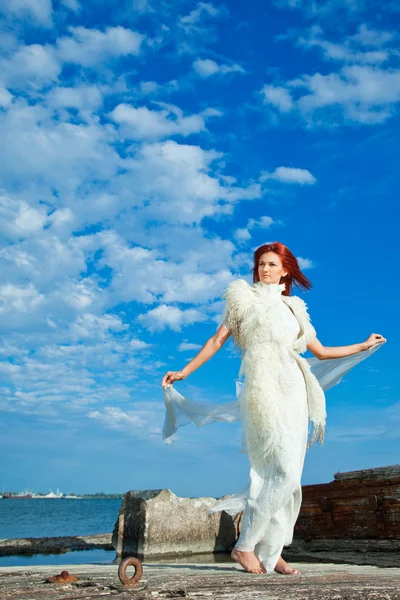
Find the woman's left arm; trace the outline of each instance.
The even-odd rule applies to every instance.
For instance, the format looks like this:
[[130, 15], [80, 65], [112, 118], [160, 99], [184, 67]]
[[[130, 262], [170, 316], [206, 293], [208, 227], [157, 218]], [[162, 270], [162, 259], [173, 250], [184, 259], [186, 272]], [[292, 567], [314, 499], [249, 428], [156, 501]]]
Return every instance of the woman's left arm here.
[[344, 357], [364, 351], [368, 350], [371, 347], [378, 343], [383, 343], [387, 340], [381, 335], [372, 333], [365, 342], [353, 344], [345, 346], [328, 347], [321, 344], [321, 342], [316, 338], [307, 344], [307, 348], [320, 360]]

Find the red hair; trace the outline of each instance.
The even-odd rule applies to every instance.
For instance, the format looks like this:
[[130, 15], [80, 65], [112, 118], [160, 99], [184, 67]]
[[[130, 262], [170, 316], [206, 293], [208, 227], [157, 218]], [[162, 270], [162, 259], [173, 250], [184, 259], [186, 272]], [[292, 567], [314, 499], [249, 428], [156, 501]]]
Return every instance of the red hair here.
[[281, 260], [283, 268], [289, 272], [286, 276], [281, 277], [280, 283], [285, 283], [286, 287], [282, 294], [288, 296], [291, 294], [291, 289], [293, 284], [300, 288], [308, 290], [312, 287], [312, 283], [310, 281], [302, 272], [296, 258], [290, 250], [283, 244], [279, 242], [272, 242], [261, 246], [255, 250], [254, 255], [253, 282], [259, 282], [258, 268], [261, 255], [267, 252], [273, 252], [279, 256]]

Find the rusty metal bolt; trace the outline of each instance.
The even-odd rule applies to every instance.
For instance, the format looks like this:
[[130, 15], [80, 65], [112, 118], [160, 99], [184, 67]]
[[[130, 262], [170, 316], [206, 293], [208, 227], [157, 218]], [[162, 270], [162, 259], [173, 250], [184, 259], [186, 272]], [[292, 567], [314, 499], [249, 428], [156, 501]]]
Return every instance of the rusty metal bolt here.
[[[137, 585], [141, 578], [143, 573], [142, 564], [137, 558], [132, 557], [128, 557], [121, 562], [119, 566], [118, 573], [119, 578], [121, 582], [124, 586], [132, 587]], [[135, 574], [131, 577], [128, 576], [126, 571], [129, 566], [133, 566], [135, 569]]]
[[71, 575], [68, 573], [70, 572], [63, 570], [60, 575], [56, 575], [50, 577], [45, 581], [49, 583], [59, 584], [74, 583], [78, 582], [79, 578], [77, 576]]

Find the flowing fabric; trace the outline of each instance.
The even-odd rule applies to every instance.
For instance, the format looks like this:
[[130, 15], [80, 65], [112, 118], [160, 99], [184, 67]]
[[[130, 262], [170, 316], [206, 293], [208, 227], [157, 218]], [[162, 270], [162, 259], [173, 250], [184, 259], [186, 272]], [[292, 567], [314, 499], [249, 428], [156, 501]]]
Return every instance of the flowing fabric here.
[[[216, 422], [241, 422], [243, 438], [241, 451], [249, 453], [250, 479], [245, 489], [219, 502], [210, 512], [224, 511], [233, 515], [244, 510], [240, 535], [235, 547], [243, 551], [253, 551], [269, 573], [273, 571], [284, 546], [292, 542], [294, 526], [300, 510], [302, 496], [301, 477], [306, 451], [310, 444], [308, 440], [311, 413], [322, 428], [325, 415], [321, 401], [324, 392], [340, 382], [346, 373], [377, 350], [382, 344], [378, 343], [368, 350], [342, 358], [323, 360], [301, 357], [294, 349], [304, 335], [315, 336], [315, 330], [302, 320], [301, 312], [290, 310], [297, 305], [293, 300], [290, 306], [281, 296], [284, 284], [263, 284], [252, 288], [254, 303], [241, 339], [246, 346], [236, 386], [236, 400], [227, 403], [195, 402], [183, 396], [172, 386], [163, 388], [166, 413], [162, 437], [169, 444], [178, 428], [193, 422], [199, 427]], [[228, 331], [233, 320], [224, 319], [224, 324]], [[248, 289], [240, 284], [246, 295]], [[318, 434], [324, 429], [317, 429]]]
[[[244, 384], [239, 379], [236, 383], [236, 394], [237, 400], [219, 404], [215, 402], [208, 401], [195, 402], [182, 395], [173, 387], [163, 387], [163, 394], [166, 410], [162, 436], [167, 445], [173, 444], [173, 436], [181, 426], [193, 423], [199, 427], [218, 422], [234, 423], [240, 421], [240, 409], [239, 396]], [[347, 373], [355, 366], [370, 356], [384, 344], [377, 343], [367, 350], [345, 357], [323, 360], [313, 357], [305, 359], [310, 366], [311, 372], [315, 375], [324, 391], [328, 390], [338, 384]]]

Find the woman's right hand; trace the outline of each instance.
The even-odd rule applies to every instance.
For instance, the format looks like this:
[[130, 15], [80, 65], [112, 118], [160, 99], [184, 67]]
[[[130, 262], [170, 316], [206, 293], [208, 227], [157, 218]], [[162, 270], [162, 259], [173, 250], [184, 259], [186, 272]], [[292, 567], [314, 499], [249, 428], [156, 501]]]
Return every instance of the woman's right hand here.
[[174, 371], [168, 371], [164, 377], [163, 378], [162, 383], [162, 387], [170, 387], [175, 381], [184, 379], [185, 375], [180, 371], [172, 372]]
[[383, 336], [379, 334], [371, 333], [367, 340], [363, 343], [364, 349], [366, 350], [370, 348], [376, 344], [377, 343], [385, 343], [387, 340]]

